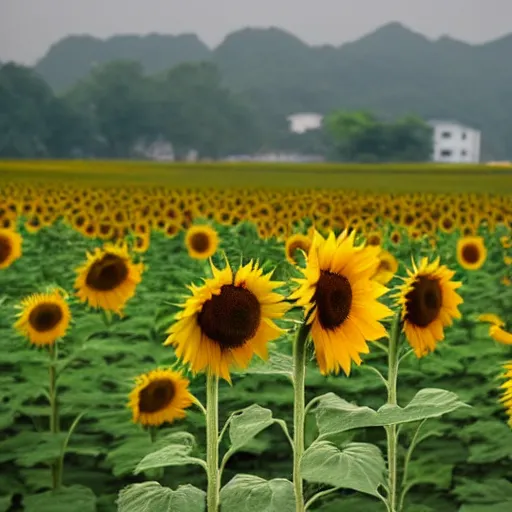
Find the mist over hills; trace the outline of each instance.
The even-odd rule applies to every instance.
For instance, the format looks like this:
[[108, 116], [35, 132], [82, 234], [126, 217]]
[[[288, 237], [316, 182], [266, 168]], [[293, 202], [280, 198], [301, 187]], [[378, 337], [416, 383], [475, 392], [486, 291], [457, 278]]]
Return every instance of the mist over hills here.
[[34, 67], [55, 91], [63, 92], [89, 73], [93, 66], [113, 60], [127, 59], [140, 61], [147, 73], [156, 73], [186, 62], [210, 61], [217, 65], [227, 86], [244, 96], [262, 114], [283, 121], [286, 115], [300, 111], [328, 112], [334, 109], [369, 109], [381, 115], [393, 117], [413, 112], [425, 118], [450, 118], [483, 130], [483, 155], [488, 158], [512, 158], [512, 145], [509, 138], [512, 128], [512, 68], [509, 64], [512, 54], [512, 34], [481, 45], [473, 45], [445, 37], [434, 41], [397, 23], [390, 23], [357, 40], [338, 47], [328, 45], [316, 46], [308, 45], [292, 34], [277, 28], [260, 29], [248, 28], [231, 33], [216, 47], [211, 49], [194, 34], [172, 35], [119, 35], [103, 40], [88, 36], [69, 36], [55, 43]]

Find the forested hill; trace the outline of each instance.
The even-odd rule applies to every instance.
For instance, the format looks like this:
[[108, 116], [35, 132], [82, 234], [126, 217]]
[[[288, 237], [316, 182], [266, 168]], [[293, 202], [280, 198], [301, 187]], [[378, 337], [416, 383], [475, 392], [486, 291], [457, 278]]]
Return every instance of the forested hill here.
[[291, 34], [279, 29], [245, 29], [229, 34], [219, 46], [211, 50], [194, 35], [168, 36], [161, 35], [137, 36], [116, 36], [106, 40], [100, 40], [87, 36], [68, 37], [56, 43], [36, 65], [36, 69], [56, 91], [64, 90], [89, 73], [94, 64], [117, 59], [134, 59], [140, 61], [148, 73], [166, 69], [184, 61], [210, 60], [217, 64], [226, 82], [231, 88], [241, 92], [264, 114], [279, 118], [296, 111], [316, 111], [322, 113], [338, 108], [354, 109], [365, 108], [380, 114], [392, 116], [413, 112], [426, 118], [452, 118], [484, 130], [485, 153], [494, 158], [510, 156], [510, 134], [512, 130], [512, 68], [509, 64], [512, 53], [512, 35], [481, 45], [471, 45], [445, 37], [434, 41], [393, 22], [356, 41], [340, 46], [310, 46]]

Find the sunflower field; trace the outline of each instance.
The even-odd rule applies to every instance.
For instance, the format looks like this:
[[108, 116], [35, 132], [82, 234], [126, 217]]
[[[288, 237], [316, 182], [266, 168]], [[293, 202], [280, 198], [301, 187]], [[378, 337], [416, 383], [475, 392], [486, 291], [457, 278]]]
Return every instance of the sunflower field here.
[[357, 511], [364, 512], [509, 512], [512, 508], [512, 175], [509, 169], [474, 167], [343, 166], [198, 164], [168, 165], [114, 162], [19, 162], [0, 162], [0, 512], [231, 512]]

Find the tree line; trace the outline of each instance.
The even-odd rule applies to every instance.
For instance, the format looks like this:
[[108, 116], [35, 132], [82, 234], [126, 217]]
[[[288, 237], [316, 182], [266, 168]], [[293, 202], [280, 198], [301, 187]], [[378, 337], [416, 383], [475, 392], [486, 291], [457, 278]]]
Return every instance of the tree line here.
[[130, 61], [115, 61], [95, 67], [89, 76], [79, 82], [64, 94], [57, 96], [41, 77], [29, 68], [10, 63], [0, 66], [0, 158], [143, 158], [147, 147], [158, 140], [171, 142], [176, 158], [181, 159], [193, 149], [203, 158], [220, 158], [235, 154], [249, 154], [280, 150], [323, 155], [329, 160], [374, 162], [385, 161], [421, 161], [429, 159], [431, 151], [431, 133], [428, 125], [414, 116], [395, 120], [382, 120], [367, 111], [349, 112], [339, 110], [326, 116], [321, 129], [300, 134], [290, 134], [285, 119], [280, 122], [252, 107], [250, 99], [227, 89], [218, 70], [212, 63], [194, 63], [182, 64], [166, 72], [147, 76], [139, 63]]

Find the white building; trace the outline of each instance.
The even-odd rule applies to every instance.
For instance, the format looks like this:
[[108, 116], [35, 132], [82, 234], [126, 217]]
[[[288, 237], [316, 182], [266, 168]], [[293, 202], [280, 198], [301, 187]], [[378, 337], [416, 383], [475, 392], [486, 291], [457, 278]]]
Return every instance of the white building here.
[[481, 132], [472, 128], [461, 124], [455, 121], [441, 121], [436, 120], [428, 122], [433, 129], [433, 161], [443, 163], [476, 163], [480, 162], [481, 141]]
[[323, 119], [322, 115], [315, 113], [298, 113], [286, 117], [289, 123], [289, 127], [290, 131], [294, 133], [301, 134], [307, 131], [321, 128]]

